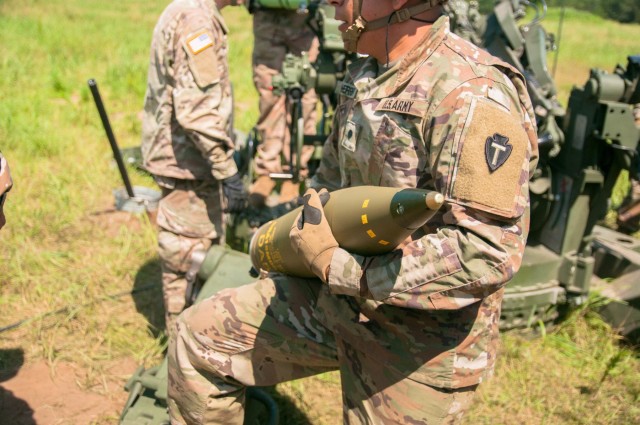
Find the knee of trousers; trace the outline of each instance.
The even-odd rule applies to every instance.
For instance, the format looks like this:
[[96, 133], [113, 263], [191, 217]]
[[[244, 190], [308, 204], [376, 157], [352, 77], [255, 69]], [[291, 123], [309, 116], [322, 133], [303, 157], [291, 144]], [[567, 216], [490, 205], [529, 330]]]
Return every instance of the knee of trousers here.
[[163, 272], [174, 273], [178, 275], [184, 275], [190, 269], [193, 253], [197, 250], [208, 250], [212, 244], [212, 240], [205, 238], [193, 238], [184, 236], [160, 229], [158, 236], [158, 253], [160, 257]]
[[[244, 387], [226, 382], [223, 378], [224, 372], [219, 365], [224, 364], [224, 359], [211, 360], [217, 356], [207, 351], [203, 355], [202, 348], [191, 331], [185, 316], [189, 310], [187, 310], [176, 319], [167, 353], [168, 363], [168, 400], [170, 416], [175, 423], [213, 423], [238, 424], [242, 423], [242, 400], [236, 396], [244, 394]], [[216, 418], [214, 422], [210, 421], [212, 415]]]
[[[189, 381], [190, 377], [196, 376], [196, 380], [208, 387], [207, 392], [214, 396], [218, 396], [222, 392], [234, 391], [244, 386], [234, 379], [230, 381], [225, 378], [234, 376], [233, 370], [226, 370], [230, 367], [232, 354], [222, 352], [215, 349], [213, 342], [206, 342], [208, 338], [193, 330], [199, 328], [198, 323], [194, 322], [199, 318], [191, 314], [195, 306], [191, 306], [175, 318], [174, 332], [168, 352], [170, 365], [173, 361], [173, 367], [177, 369], [177, 379]], [[202, 380], [202, 376], [198, 376], [203, 372], [207, 374], [206, 382]], [[208, 323], [211, 329], [215, 328], [216, 323]]]

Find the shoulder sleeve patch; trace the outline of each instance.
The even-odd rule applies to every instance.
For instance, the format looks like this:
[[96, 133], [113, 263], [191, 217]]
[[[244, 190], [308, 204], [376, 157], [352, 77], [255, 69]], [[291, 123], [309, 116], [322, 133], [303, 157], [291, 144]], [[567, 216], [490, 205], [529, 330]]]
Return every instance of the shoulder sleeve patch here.
[[220, 78], [218, 66], [217, 52], [215, 48], [215, 38], [210, 29], [203, 28], [190, 34], [184, 38], [183, 45], [188, 57], [189, 67], [198, 86], [202, 88], [218, 82]]
[[457, 160], [452, 174], [453, 178], [450, 185], [450, 193], [452, 198], [464, 204], [468, 204], [476, 208], [505, 217], [515, 217], [521, 215], [523, 211], [522, 193], [526, 188], [528, 176], [528, 153], [529, 138], [519, 116], [496, 105], [492, 102], [481, 98], [473, 98], [467, 116], [462, 118], [464, 122], [459, 135], [456, 148]]
[[201, 30], [192, 35], [187, 38], [186, 43], [188, 47], [192, 54], [197, 55], [208, 47], [213, 46], [213, 40], [211, 36], [207, 30]]
[[425, 101], [397, 98], [398, 97], [383, 98], [378, 104], [375, 110], [378, 111], [386, 111], [407, 114], [420, 117], [423, 116], [429, 104]]

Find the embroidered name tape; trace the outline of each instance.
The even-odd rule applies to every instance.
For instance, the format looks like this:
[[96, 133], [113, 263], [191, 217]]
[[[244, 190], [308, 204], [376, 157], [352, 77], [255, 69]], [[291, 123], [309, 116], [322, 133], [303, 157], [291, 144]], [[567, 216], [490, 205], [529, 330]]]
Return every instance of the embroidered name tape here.
[[380, 101], [375, 110], [378, 111], [387, 111], [408, 114], [416, 116], [423, 116], [429, 102], [398, 98], [393, 98], [385, 98]]
[[357, 88], [353, 85], [346, 83], [342, 82], [338, 82], [336, 89], [337, 94], [345, 96], [354, 99], [357, 93]]
[[191, 51], [194, 55], [199, 53], [211, 46], [213, 46], [213, 41], [209, 33], [205, 30], [201, 30], [192, 36], [187, 39], [187, 45]]

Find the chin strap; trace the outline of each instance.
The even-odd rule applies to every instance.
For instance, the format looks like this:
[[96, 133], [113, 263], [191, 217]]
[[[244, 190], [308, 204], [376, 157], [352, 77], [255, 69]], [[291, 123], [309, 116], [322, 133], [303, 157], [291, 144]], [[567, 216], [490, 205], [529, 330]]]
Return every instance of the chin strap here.
[[417, 5], [399, 10], [394, 12], [390, 15], [375, 20], [370, 22], [366, 21], [361, 15], [362, 0], [354, 0], [353, 17], [353, 22], [342, 35], [346, 50], [350, 52], [356, 52], [358, 39], [362, 33], [398, 23], [404, 22], [419, 14], [431, 9], [436, 6], [444, 2], [444, 0], [429, 0]]

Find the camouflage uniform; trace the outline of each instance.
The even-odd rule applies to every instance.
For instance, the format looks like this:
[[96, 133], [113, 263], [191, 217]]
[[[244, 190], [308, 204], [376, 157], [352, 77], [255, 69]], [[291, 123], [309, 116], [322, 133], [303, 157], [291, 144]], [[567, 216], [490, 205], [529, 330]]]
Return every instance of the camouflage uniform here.
[[[640, 202], [640, 182], [637, 177], [640, 176], [640, 160], [637, 163], [637, 168], [635, 173], [631, 173], [631, 188], [629, 196], [634, 203]], [[635, 104], [633, 108], [634, 122], [637, 128], [640, 128], [640, 104]], [[640, 157], [640, 146], [638, 146], [637, 149]]]
[[11, 189], [13, 185], [9, 167], [7, 161], [0, 151], [0, 229], [4, 226], [6, 222], [3, 207], [6, 200], [7, 194]]
[[220, 181], [238, 173], [232, 156], [233, 148], [231, 121], [233, 108], [227, 60], [226, 26], [213, 0], [174, 0], [161, 15], [153, 33], [144, 112], [142, 150], [144, 165], [164, 191], [158, 208], [159, 252], [162, 264], [164, 300], [167, 324], [185, 307], [186, 273], [189, 269], [191, 253], [196, 249], [208, 249], [214, 239], [223, 244], [224, 232], [223, 199]]
[[451, 30], [463, 38], [479, 46], [482, 46], [482, 34], [484, 30], [485, 23], [483, 22], [483, 18], [479, 11], [479, 5], [477, 1], [457, 0], [450, 0], [442, 5], [443, 11], [450, 19]]
[[[300, 57], [302, 52], [308, 52], [310, 61], [314, 62], [318, 54], [318, 40], [305, 22], [307, 15], [292, 10], [280, 9], [259, 9], [254, 12], [253, 19], [254, 44], [253, 55], [253, 71], [254, 83], [259, 95], [259, 105], [260, 115], [256, 126], [259, 132], [261, 142], [257, 149], [255, 161], [255, 171], [259, 176], [282, 172], [281, 153], [288, 162], [289, 157], [290, 136], [288, 130], [288, 120], [284, 96], [274, 96], [272, 89], [272, 77], [282, 72], [282, 64], [288, 52]], [[313, 89], [306, 92], [302, 98], [305, 135], [315, 135], [316, 120], [315, 113], [317, 98]], [[305, 145], [301, 157], [301, 164], [306, 174], [306, 165], [313, 152], [313, 147]]]
[[[618, 215], [617, 218], [618, 229], [630, 234], [637, 232], [640, 227], [640, 216], [637, 214], [633, 214], [633, 210], [640, 202], [640, 182], [637, 177], [640, 176], [640, 160], [636, 164], [637, 168], [634, 170], [630, 170], [629, 177], [631, 186], [628, 193], [617, 210]], [[633, 104], [633, 110], [634, 122], [636, 127], [640, 128], [640, 104]], [[636, 149], [640, 157], [640, 144]]]
[[242, 423], [241, 412], [245, 385], [269, 385], [330, 370], [341, 370], [345, 423], [456, 423], [470, 404], [477, 385], [491, 376], [496, 358], [500, 312], [504, 288], [521, 264], [529, 224], [528, 205], [528, 182], [537, 162], [537, 141], [534, 117], [524, 79], [516, 70], [450, 32], [448, 18], [442, 16], [424, 39], [387, 71], [369, 57], [353, 63], [343, 84], [332, 132], [324, 147], [322, 162], [312, 184], [332, 190], [349, 186], [374, 185], [438, 190], [447, 200], [436, 216], [394, 252], [373, 257], [356, 256], [338, 247], [332, 258], [328, 283], [273, 274], [248, 286], [225, 290], [185, 311], [177, 320], [175, 336], [169, 346], [169, 380], [170, 410], [174, 423]]

